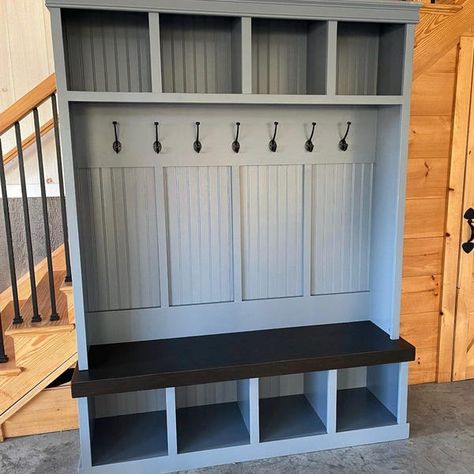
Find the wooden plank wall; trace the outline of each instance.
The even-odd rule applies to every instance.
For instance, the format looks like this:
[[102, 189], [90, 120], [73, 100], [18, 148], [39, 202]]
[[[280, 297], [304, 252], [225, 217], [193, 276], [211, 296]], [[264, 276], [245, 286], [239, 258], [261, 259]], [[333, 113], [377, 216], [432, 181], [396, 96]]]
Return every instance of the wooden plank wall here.
[[417, 347], [417, 357], [410, 367], [410, 383], [423, 383], [436, 381], [440, 315], [441, 282], [450, 154], [456, 74], [457, 46], [442, 57], [413, 83], [408, 169], [402, 297], [401, 335]]

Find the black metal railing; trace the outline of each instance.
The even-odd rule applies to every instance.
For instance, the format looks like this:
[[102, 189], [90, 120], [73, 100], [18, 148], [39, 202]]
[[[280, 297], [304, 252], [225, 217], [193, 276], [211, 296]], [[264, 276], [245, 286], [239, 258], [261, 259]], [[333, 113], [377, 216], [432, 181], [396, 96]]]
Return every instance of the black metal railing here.
[[[44, 235], [49, 293], [50, 313], [48, 317], [50, 321], [56, 321], [60, 319], [57, 307], [57, 292], [53, 262], [53, 252], [51, 240], [50, 219], [45, 174], [45, 159], [43, 151], [42, 135], [44, 131], [40, 124], [38, 106], [49, 100], [51, 105], [52, 124], [48, 126], [47, 131], [53, 128], [56, 154], [56, 163], [58, 175], [59, 195], [65, 259], [65, 281], [71, 282], [71, 274], [65, 202], [65, 197], [61, 150], [59, 137], [57, 101], [55, 92], [34, 104], [28, 112], [10, 125], [9, 129], [13, 129], [15, 137], [15, 149], [6, 157], [2, 148], [2, 138], [0, 134], [0, 187], [3, 206], [3, 219], [4, 223], [11, 289], [13, 314], [12, 323], [16, 325], [24, 323], [24, 318], [20, 304], [18, 286], [18, 264], [15, 252], [14, 232], [12, 230], [12, 208], [9, 204], [6, 167], [5, 160], [11, 161], [16, 157], [20, 180], [21, 200], [29, 279], [29, 292], [32, 312], [31, 323], [38, 323], [42, 321], [38, 299], [38, 290], [35, 269], [34, 238], [32, 234], [30, 209], [24, 153], [27, 146], [36, 144], [36, 155], [39, 177], [42, 219], [42, 227]], [[33, 117], [34, 130], [33, 134], [25, 140], [22, 139], [22, 121], [26, 118]], [[0, 364], [9, 360], [5, 350], [4, 340], [5, 318], [3, 326], [0, 318]], [[8, 131], [4, 127], [3, 132]]]

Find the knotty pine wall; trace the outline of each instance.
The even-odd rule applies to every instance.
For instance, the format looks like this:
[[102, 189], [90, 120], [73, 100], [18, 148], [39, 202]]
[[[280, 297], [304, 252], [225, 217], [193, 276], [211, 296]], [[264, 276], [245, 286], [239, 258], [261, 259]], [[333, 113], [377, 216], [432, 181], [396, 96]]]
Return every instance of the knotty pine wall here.
[[401, 334], [416, 346], [417, 352], [416, 360], [410, 366], [410, 383], [424, 383], [436, 380], [440, 315], [441, 280], [442, 276], [444, 236], [447, 200], [450, 154], [456, 75], [457, 46], [441, 58], [423, 74], [414, 81], [412, 97], [408, 167], [404, 254], [401, 315]]
[[[455, 47], [413, 83], [413, 92], [408, 177], [401, 327], [402, 335], [417, 346], [417, 358], [410, 368], [410, 383], [421, 383], [435, 381], [437, 365], [444, 228], [446, 213], [446, 199], [455, 84], [457, 49]], [[0, 112], [54, 71], [51, 47], [51, 36], [48, 11], [44, 6], [44, 0], [0, 0]]]

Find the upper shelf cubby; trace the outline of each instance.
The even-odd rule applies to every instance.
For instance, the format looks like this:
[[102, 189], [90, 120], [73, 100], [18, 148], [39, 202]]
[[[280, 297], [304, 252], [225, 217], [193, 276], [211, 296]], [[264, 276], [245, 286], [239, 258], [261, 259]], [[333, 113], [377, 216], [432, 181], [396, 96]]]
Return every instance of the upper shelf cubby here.
[[119, 92], [151, 92], [151, 68], [148, 14], [131, 12], [113, 11], [63, 10], [62, 17], [67, 85], [69, 90], [76, 91]]
[[336, 90], [338, 95], [401, 95], [405, 44], [405, 25], [393, 24], [339, 22], [337, 29], [337, 67]]
[[317, 21], [268, 19], [253, 18], [252, 23], [252, 85], [253, 93], [260, 94], [326, 94], [327, 30], [327, 22]]
[[242, 72], [241, 63], [241, 18], [211, 16], [160, 14], [161, 71], [163, 92], [170, 93], [240, 93]]

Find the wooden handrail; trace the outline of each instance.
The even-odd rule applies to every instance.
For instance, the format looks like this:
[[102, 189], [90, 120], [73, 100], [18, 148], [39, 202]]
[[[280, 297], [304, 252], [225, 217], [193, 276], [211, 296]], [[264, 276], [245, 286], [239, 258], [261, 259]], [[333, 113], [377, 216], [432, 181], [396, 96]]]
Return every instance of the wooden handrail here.
[[54, 93], [56, 92], [56, 78], [55, 74], [52, 74], [0, 114], [0, 136], [2, 134], [14, 125], [14, 123], [20, 120], [34, 108], [38, 106]]

